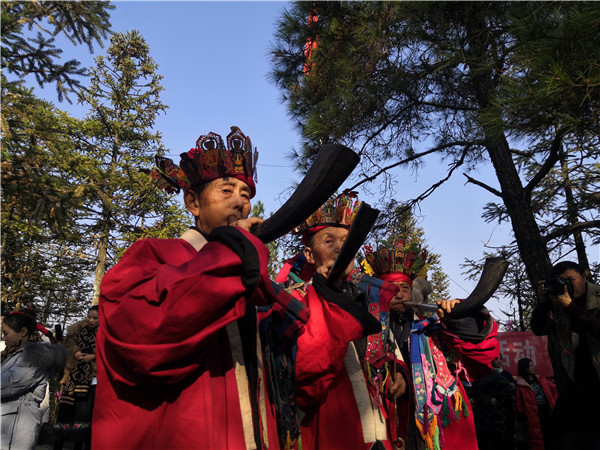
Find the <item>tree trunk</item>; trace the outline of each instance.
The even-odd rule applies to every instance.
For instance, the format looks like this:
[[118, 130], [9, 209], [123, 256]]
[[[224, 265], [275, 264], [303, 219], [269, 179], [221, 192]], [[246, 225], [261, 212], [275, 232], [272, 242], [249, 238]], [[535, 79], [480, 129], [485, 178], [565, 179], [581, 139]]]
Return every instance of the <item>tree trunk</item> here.
[[546, 278], [550, 272], [552, 267], [547, 248], [536, 221], [529, 198], [522, 185], [511, 156], [506, 138], [502, 136], [487, 144], [487, 150], [495, 170], [501, 189], [505, 206], [510, 217], [515, 238], [522, 259], [525, 265], [528, 277], [532, 284], [533, 290], [537, 292], [537, 282]]
[[102, 229], [98, 243], [98, 253], [96, 259], [96, 264], [94, 282], [94, 289], [92, 301], [92, 305], [97, 305], [99, 301], [100, 291], [100, 285], [103, 277], [106, 271], [106, 262], [110, 231], [110, 215], [105, 210]]
[[547, 248], [536, 221], [531, 206], [530, 196], [526, 193], [511, 154], [507, 139], [500, 127], [502, 122], [501, 113], [492, 102], [496, 91], [497, 78], [494, 77], [493, 68], [499, 64], [495, 57], [500, 53], [487, 47], [496, 40], [486, 35], [491, 32], [485, 21], [485, 6], [474, 3], [467, 24], [467, 33], [470, 51], [467, 57], [470, 73], [472, 91], [482, 112], [488, 112], [487, 117], [496, 116], [494, 125], [482, 124], [485, 137], [485, 146], [496, 173], [501, 190], [503, 201], [509, 215], [520, 255], [525, 265], [527, 274], [535, 292], [537, 292], [537, 282], [546, 278], [552, 267]]

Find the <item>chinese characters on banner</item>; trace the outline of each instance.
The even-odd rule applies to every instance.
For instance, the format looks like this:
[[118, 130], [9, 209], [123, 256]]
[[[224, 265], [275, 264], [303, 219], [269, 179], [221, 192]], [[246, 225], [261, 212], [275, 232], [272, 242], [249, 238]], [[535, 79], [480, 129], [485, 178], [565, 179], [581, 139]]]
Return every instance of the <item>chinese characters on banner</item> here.
[[553, 377], [553, 371], [547, 348], [547, 336], [537, 336], [531, 332], [502, 332], [498, 334], [498, 340], [500, 344], [500, 349], [503, 356], [503, 369], [506, 370], [516, 377], [518, 361], [522, 358], [527, 358], [533, 361], [536, 367], [535, 371], [537, 376]]

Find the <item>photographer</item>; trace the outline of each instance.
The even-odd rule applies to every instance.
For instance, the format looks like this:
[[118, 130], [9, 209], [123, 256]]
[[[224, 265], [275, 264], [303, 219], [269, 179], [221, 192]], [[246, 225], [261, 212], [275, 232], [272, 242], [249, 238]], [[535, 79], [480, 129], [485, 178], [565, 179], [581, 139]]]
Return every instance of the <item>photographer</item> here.
[[552, 442], [556, 444], [555, 448], [566, 449], [574, 448], [600, 449], [600, 432], [597, 426], [600, 420], [598, 409], [600, 402], [600, 287], [586, 280], [583, 269], [577, 263], [565, 261], [554, 266], [549, 279], [540, 281], [538, 291], [540, 301], [532, 313], [531, 328], [536, 335], [548, 335], [548, 347], [554, 369], [559, 395], [552, 417], [553, 429], [556, 435]]

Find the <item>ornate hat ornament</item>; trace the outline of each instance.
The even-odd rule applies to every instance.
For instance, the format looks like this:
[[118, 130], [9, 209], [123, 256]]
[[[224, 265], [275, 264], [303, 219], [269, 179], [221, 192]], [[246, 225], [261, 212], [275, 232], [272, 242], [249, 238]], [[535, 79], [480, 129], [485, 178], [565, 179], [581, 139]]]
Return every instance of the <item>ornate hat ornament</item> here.
[[427, 267], [427, 251], [420, 246], [417, 242], [408, 242], [408, 240], [399, 239], [394, 241], [383, 241], [377, 247], [377, 251], [368, 245], [363, 248], [365, 256], [362, 266], [368, 274], [389, 282], [400, 281], [405, 281], [412, 285], [412, 280], [418, 277], [425, 278]]
[[308, 237], [327, 227], [333, 226], [337, 227], [350, 228], [353, 220], [358, 210], [361, 203], [357, 197], [357, 192], [344, 192], [337, 196], [334, 196], [329, 199], [316, 211], [307, 219], [295, 229], [295, 234], [301, 234], [305, 244]]
[[226, 148], [220, 135], [213, 132], [200, 136], [196, 143], [196, 147], [181, 155], [180, 166], [175, 165], [171, 159], [156, 156], [157, 169], [151, 171], [150, 175], [159, 187], [170, 193], [178, 193], [180, 189], [187, 190], [206, 182], [225, 177], [234, 177], [246, 183], [250, 188], [252, 198], [255, 194], [256, 164], [258, 157], [257, 149], [252, 147], [250, 138], [244, 135], [237, 126], [232, 126], [230, 134], [226, 138], [227, 144]]

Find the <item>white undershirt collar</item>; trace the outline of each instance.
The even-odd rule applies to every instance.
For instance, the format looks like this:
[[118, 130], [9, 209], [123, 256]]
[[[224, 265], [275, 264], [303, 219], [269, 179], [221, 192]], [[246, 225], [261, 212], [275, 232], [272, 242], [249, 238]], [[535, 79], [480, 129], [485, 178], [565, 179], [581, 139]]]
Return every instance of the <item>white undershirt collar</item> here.
[[206, 238], [202, 234], [195, 230], [190, 228], [184, 232], [180, 239], [184, 240], [190, 244], [196, 251], [200, 251], [207, 242]]

